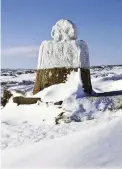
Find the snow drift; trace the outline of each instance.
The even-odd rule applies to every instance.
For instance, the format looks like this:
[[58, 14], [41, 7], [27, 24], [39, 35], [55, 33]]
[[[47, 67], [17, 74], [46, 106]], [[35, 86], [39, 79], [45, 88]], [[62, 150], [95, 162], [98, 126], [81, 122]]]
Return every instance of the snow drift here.
[[76, 97], [81, 97], [85, 96], [85, 94], [82, 87], [82, 83], [80, 75], [80, 70], [77, 71], [79, 72], [72, 71], [70, 75], [68, 75], [67, 80], [65, 83], [62, 83], [54, 85], [51, 86], [46, 88], [35, 95], [32, 97], [40, 97], [42, 101], [47, 102], [53, 102], [62, 101], [66, 99], [72, 95], [74, 95]]

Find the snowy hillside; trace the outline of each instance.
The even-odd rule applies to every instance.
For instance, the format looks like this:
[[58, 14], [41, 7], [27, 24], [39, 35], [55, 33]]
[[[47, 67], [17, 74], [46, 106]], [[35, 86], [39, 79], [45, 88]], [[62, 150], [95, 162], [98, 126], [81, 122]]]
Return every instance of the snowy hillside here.
[[[96, 96], [90, 97], [86, 96], [82, 89], [82, 85], [78, 80], [78, 73], [72, 72], [70, 76], [68, 77], [67, 82], [49, 87], [33, 96], [32, 93], [33, 84], [35, 79], [35, 70], [2, 70], [1, 83], [2, 81], [2, 88], [6, 88], [12, 91], [20, 90], [25, 93], [25, 96], [34, 97], [41, 97], [42, 101], [31, 105], [18, 105], [12, 102], [12, 97], [4, 108], [1, 108], [1, 124], [2, 130], [1, 134], [2, 166], [4, 168], [55, 168], [99, 168], [115, 168], [117, 169], [122, 168], [122, 97], [122, 66], [102, 66], [91, 68], [91, 78], [94, 92], [101, 93], [107, 92], [107, 96], [97, 97]], [[63, 100], [62, 104], [53, 104], [56, 102]], [[56, 119], [59, 118], [59, 124], [56, 126]], [[59, 117], [62, 113], [62, 118]]]

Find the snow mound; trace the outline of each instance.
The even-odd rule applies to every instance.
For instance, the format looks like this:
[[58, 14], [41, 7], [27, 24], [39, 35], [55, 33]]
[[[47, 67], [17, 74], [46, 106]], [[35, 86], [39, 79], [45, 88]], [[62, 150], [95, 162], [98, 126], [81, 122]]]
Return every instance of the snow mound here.
[[[122, 113], [121, 109], [118, 110], [113, 108], [113, 103], [111, 99], [107, 99], [105, 100], [101, 98], [102, 99], [92, 101], [85, 97], [80, 99], [81, 98], [77, 99], [73, 97], [72, 98], [70, 97], [71, 98], [65, 100], [62, 105], [55, 105], [52, 103], [43, 103], [28, 105], [22, 105], [18, 106], [10, 100], [6, 107], [1, 110], [1, 123], [2, 129], [1, 133], [2, 139], [2, 149], [18, 146], [25, 144], [29, 144], [33, 143], [38, 142], [44, 139], [46, 140], [51, 139], [65, 135], [72, 132], [83, 130], [84, 125], [82, 124], [87, 123], [89, 123], [87, 124], [93, 123], [97, 124], [98, 121], [105, 121], [110, 120], [115, 117], [113, 116], [118, 116]], [[55, 125], [57, 117], [63, 112], [64, 112], [63, 117], [57, 121], [59, 125]], [[80, 123], [75, 123], [78, 122]]]
[[62, 19], [58, 21], [52, 28], [52, 30], [51, 35], [53, 39], [57, 41], [66, 40], [77, 39], [77, 33], [75, 23], [74, 25], [71, 21]]
[[76, 98], [79, 97], [85, 96], [85, 94], [82, 87], [82, 83], [80, 79], [80, 70], [79, 68], [78, 72], [72, 71], [70, 75], [68, 75], [67, 80], [65, 83], [63, 83], [55, 85], [49, 86], [51, 87], [46, 88], [35, 95], [32, 97], [40, 97], [43, 102], [53, 102], [62, 101], [66, 99], [71, 96], [75, 96]]

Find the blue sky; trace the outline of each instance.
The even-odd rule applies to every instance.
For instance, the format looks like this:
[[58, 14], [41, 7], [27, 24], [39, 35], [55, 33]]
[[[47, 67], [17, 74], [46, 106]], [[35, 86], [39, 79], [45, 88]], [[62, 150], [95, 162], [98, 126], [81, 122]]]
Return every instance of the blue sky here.
[[60, 19], [69, 19], [77, 25], [78, 33], [78, 38], [86, 41], [89, 47], [90, 59], [91, 65], [112, 64], [122, 64], [122, 0], [2, 0], [2, 38], [2, 68], [37, 68], [37, 61], [39, 46], [43, 40], [50, 40], [51, 38], [50, 34], [52, 26]]

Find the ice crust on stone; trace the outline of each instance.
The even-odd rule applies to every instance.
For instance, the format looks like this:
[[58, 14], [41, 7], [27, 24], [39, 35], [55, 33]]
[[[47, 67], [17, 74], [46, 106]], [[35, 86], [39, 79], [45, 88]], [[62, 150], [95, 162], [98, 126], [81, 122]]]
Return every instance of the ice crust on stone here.
[[83, 41], [76, 40], [73, 40], [69, 41], [62, 42], [62, 41], [57, 42], [53, 41], [46, 41], [42, 42], [41, 46], [40, 47], [38, 61], [38, 69], [45, 69], [57, 67], [57, 68], [59, 67], [76, 68], [89, 68], [89, 55], [88, 48], [85, 42]]
[[82, 40], [77, 40], [77, 33], [75, 25], [71, 22], [67, 20], [61, 20], [57, 22], [55, 26], [53, 26], [51, 34], [54, 40], [47, 41], [43, 41], [40, 47], [39, 51], [38, 64], [37, 69], [59, 68], [63, 67], [70, 68], [88, 68], [88, 70], [90, 66], [89, 63], [89, 56], [88, 47], [86, 43]]

